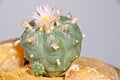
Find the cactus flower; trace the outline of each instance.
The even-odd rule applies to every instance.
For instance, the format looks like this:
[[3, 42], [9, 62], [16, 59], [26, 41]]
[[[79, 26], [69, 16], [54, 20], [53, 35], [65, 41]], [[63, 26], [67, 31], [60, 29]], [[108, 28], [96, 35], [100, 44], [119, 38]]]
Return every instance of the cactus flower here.
[[48, 5], [43, 5], [39, 7], [36, 7], [37, 11], [37, 13], [33, 13], [33, 14], [32, 18], [35, 19], [35, 22], [42, 26], [51, 26], [54, 21], [55, 23], [55, 21], [57, 17], [56, 10]]

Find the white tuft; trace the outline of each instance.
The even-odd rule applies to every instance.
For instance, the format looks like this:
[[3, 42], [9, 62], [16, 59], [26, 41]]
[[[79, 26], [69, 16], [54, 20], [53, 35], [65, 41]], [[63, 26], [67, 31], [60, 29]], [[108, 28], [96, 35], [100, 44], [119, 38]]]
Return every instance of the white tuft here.
[[60, 60], [58, 59], [56, 59], [57, 65], [60, 66], [61, 64]]

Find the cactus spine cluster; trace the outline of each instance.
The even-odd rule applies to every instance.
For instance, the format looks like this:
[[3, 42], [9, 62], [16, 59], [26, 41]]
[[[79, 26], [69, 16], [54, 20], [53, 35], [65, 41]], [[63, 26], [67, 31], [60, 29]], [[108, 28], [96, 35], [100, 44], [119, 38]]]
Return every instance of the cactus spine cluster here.
[[[45, 24], [43, 24], [50, 21], [49, 19], [50, 17], [48, 16], [44, 18], [45, 19], [41, 18], [40, 20], [44, 19], [43, 20], [43, 23], [37, 23], [36, 19], [31, 20], [33, 21], [26, 22], [28, 21], [23, 22], [23, 26], [25, 27], [25, 30], [21, 37], [20, 41], [25, 51], [24, 54], [25, 57], [30, 63], [31, 70], [37, 75], [55, 76], [60, 76], [69, 68], [71, 64], [75, 59], [79, 57], [81, 49], [82, 34], [77, 24], [76, 25], [77, 19], [78, 18], [72, 19], [70, 14], [67, 15], [69, 16], [62, 16], [60, 12], [60, 10], [58, 10], [55, 15], [56, 17], [54, 20], [49, 23]], [[35, 18], [38, 14], [38, 17], [42, 17], [43, 16], [39, 13], [42, 11], [38, 10], [38, 12], [35, 16]], [[44, 8], [45, 9], [43, 5], [42, 8], [42, 9]], [[51, 9], [52, 11], [52, 8], [48, 8]], [[45, 12], [45, 10], [43, 11]], [[44, 25], [41, 25], [42, 24]]]

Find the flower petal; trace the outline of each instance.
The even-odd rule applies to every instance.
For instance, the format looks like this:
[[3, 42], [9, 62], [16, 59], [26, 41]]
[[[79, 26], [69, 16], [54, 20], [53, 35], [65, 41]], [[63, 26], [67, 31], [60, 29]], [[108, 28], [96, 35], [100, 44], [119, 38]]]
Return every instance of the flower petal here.
[[49, 26], [53, 24], [53, 21], [54, 23], [57, 17], [57, 13], [56, 15], [57, 11], [53, 8], [51, 7], [47, 4], [48, 5], [43, 5], [39, 7], [36, 7], [38, 13], [33, 13], [33, 14], [32, 18], [36, 20], [34, 21], [42, 26], [48, 26], [49, 24]]

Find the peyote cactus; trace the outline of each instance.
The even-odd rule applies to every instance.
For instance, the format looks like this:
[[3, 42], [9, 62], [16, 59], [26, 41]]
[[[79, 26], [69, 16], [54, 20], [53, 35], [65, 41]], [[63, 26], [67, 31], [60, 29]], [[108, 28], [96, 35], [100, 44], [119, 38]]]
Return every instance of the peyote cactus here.
[[44, 5], [36, 8], [38, 12], [33, 14], [33, 20], [29, 22], [25, 21], [24, 23], [23, 21], [23, 26], [26, 27], [26, 28], [22, 36], [21, 37], [21, 44], [23, 47], [25, 51], [24, 54], [25, 57], [30, 63], [31, 70], [37, 75], [55, 76], [59, 76], [63, 75], [65, 71], [69, 68], [71, 64], [75, 59], [79, 57], [81, 49], [82, 34], [77, 24], [76, 25], [77, 18], [76, 18], [72, 20], [70, 13], [68, 16], [62, 16], [60, 10], [56, 10], [47, 5]]

